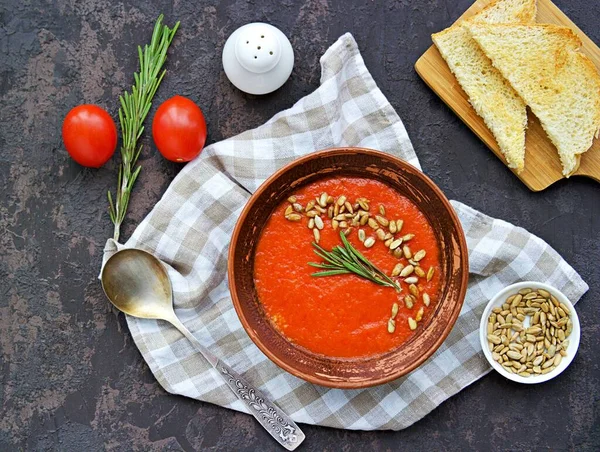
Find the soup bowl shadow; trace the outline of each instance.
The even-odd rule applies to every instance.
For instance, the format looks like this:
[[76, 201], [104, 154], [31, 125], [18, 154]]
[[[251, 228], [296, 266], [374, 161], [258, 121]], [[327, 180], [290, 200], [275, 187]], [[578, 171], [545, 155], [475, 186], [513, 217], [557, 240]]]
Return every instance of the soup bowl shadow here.
[[[455, 323], [464, 301], [468, 278], [468, 257], [465, 237], [456, 213], [440, 189], [418, 169], [398, 158], [386, 153], [362, 148], [334, 148], [313, 153], [293, 161], [276, 172], [257, 189], [244, 208], [234, 229], [228, 259], [229, 287], [236, 312], [245, 330], [251, 339], [267, 357], [284, 370], [306, 381], [327, 387], [353, 389], [373, 386], [391, 381], [409, 373], [425, 362], [442, 345]], [[301, 187], [323, 178], [342, 175], [369, 178], [383, 182], [413, 202], [425, 215], [433, 229], [440, 252], [441, 287], [437, 295], [433, 313], [408, 341], [385, 353], [359, 358], [332, 357], [314, 353], [291, 342], [270, 323], [260, 303], [254, 283], [254, 255], [265, 221], [276, 207]]]

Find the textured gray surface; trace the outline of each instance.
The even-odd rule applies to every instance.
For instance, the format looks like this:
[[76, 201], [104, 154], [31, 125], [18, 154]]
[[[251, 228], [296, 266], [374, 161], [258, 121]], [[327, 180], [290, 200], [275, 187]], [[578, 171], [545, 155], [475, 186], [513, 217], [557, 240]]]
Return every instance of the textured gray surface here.
[[[448, 450], [561, 449], [598, 450], [600, 446], [600, 368], [596, 353], [600, 346], [598, 297], [600, 293], [600, 185], [582, 177], [561, 182], [541, 193], [532, 193], [514, 177], [420, 80], [412, 68], [417, 58], [430, 44], [429, 34], [445, 27], [470, 5], [471, 1], [273, 0], [242, 2], [209, 0], [144, 2], [97, 0], [18, 1], [0, 0], [0, 215], [0, 450], [277, 450], [271, 439], [250, 416], [167, 394], [158, 386], [133, 344], [122, 317], [110, 308], [96, 279], [103, 243], [113, 233], [106, 209], [105, 191], [115, 185], [118, 157], [99, 170], [83, 169], [69, 159], [61, 144], [60, 125], [69, 108], [82, 102], [97, 103], [116, 116], [118, 94], [130, 85], [136, 64], [135, 46], [148, 40], [153, 22], [162, 11], [168, 24], [183, 21], [169, 56], [168, 73], [154, 105], [175, 94], [189, 96], [205, 110], [211, 143], [260, 124], [318, 86], [320, 54], [344, 32], [352, 31], [378, 84], [402, 117], [424, 169], [449, 196], [524, 227], [550, 242], [582, 275], [591, 288], [578, 306], [582, 327], [581, 349], [570, 368], [556, 380], [534, 387], [516, 385], [493, 373], [453, 397], [415, 426], [400, 432], [353, 432], [303, 426], [308, 438], [302, 450]], [[298, 58], [290, 81], [276, 93], [262, 97], [244, 95], [231, 86], [221, 70], [220, 52], [227, 36], [239, 26], [258, 19], [279, 26], [290, 37]], [[141, 175], [123, 233], [127, 237], [161, 195], [180, 167], [160, 157], [146, 134]], [[558, 5], [598, 44], [600, 3], [595, 0], [556, 0]]]

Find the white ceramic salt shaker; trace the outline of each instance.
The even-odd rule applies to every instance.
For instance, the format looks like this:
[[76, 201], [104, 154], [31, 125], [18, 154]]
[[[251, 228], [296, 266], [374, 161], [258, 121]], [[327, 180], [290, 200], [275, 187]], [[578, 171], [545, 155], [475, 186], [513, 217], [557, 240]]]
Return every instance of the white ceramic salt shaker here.
[[239, 89], [250, 94], [267, 94], [281, 87], [290, 76], [294, 62], [294, 53], [289, 40], [277, 27], [264, 23], [257, 22], [244, 25], [233, 32], [226, 42], [223, 50], [222, 59], [225, 72], [230, 81]]

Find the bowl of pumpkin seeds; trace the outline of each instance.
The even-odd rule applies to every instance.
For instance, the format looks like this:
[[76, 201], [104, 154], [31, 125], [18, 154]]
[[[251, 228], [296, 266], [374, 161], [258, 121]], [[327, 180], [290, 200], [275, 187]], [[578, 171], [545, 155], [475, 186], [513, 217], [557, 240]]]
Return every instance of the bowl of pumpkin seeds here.
[[557, 289], [549, 285], [533, 281], [525, 281], [508, 286], [493, 297], [485, 308], [480, 324], [480, 340], [485, 357], [493, 368], [503, 376], [513, 381], [528, 384], [540, 383], [554, 378], [567, 368], [576, 354], [580, 340], [580, 326], [578, 317], [573, 305], [565, 295]]

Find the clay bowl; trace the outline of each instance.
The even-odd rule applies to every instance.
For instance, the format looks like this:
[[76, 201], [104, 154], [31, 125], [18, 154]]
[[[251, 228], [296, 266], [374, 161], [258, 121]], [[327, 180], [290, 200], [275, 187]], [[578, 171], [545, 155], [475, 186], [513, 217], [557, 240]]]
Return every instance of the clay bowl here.
[[[455, 212], [439, 188], [424, 174], [409, 164], [386, 153], [360, 148], [336, 148], [317, 152], [296, 160], [279, 170], [260, 186], [247, 203], [235, 227], [229, 252], [228, 271], [230, 290], [235, 308], [243, 326], [254, 343], [276, 364], [292, 374], [309, 382], [335, 388], [363, 388], [391, 381], [412, 371], [428, 359], [448, 336], [461, 310], [467, 286], [468, 274], [468, 258], [465, 237]], [[290, 342], [272, 326], [266, 317], [256, 294], [253, 275], [255, 249], [265, 222], [274, 208], [301, 186], [331, 175], [351, 175], [376, 179], [389, 185], [414, 202], [425, 215], [435, 231], [441, 254], [441, 269], [444, 280], [436, 310], [422, 329], [407, 342], [384, 354], [361, 358], [334, 358], [313, 353]]]

